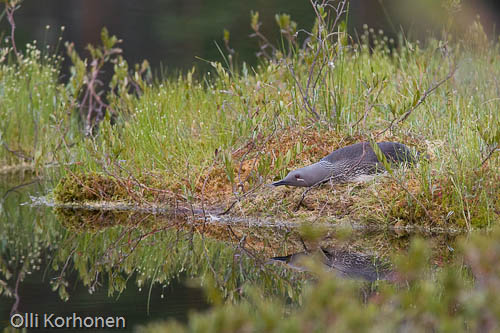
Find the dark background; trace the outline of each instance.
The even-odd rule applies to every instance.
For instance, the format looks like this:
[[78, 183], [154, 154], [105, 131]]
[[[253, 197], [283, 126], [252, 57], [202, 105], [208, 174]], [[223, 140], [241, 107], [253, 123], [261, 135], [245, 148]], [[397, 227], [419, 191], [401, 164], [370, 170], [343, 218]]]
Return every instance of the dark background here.
[[[310, 30], [314, 20], [312, 7], [309, 0], [265, 0], [243, 1], [211, 0], [51, 0], [42, 1], [25, 0], [15, 15], [17, 27], [16, 40], [19, 47], [35, 39], [41, 44], [48, 43], [54, 46], [61, 35], [60, 27], [64, 26], [63, 41], [74, 41], [79, 52], [89, 43], [99, 44], [101, 27], [107, 27], [111, 33], [122, 39], [125, 58], [134, 64], [146, 58], [158, 72], [161, 63], [169, 72], [179, 69], [184, 70], [193, 66], [206, 66], [200, 58], [208, 60], [223, 60], [214, 42], [223, 48], [222, 35], [224, 27], [231, 32], [231, 47], [237, 51], [239, 62], [244, 61], [254, 64], [258, 41], [250, 39], [250, 10], [259, 11], [263, 23], [262, 30], [270, 40], [279, 40], [279, 32], [274, 20], [275, 13], [289, 13], [302, 29]], [[394, 36], [403, 29], [408, 38], [422, 38], [431, 34], [438, 34], [447, 19], [442, 6], [450, 0], [352, 0], [350, 4], [349, 29], [355, 35], [365, 23], [377, 30], [382, 29], [390, 36]], [[496, 23], [500, 21], [500, 0], [463, 0], [459, 11], [453, 13], [454, 20], [452, 30], [462, 33], [480, 14], [480, 19], [489, 35], [495, 34]], [[4, 39], [11, 33], [5, 16], [0, 24]]]

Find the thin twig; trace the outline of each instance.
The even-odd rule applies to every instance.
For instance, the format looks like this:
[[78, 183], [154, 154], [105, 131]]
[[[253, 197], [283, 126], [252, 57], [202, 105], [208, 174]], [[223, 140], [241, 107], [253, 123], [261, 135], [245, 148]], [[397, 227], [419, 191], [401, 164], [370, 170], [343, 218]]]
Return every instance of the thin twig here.
[[489, 153], [485, 159], [484, 159], [480, 165], [480, 167], [483, 167], [486, 163], [493, 155], [496, 151], [500, 150], [500, 144], [497, 144]]
[[206, 176], [201, 189], [201, 203], [204, 222], [205, 224], [207, 221], [207, 217], [205, 207], [205, 197], [204, 193], [206, 186], [207, 183], [211, 173], [216, 163], [216, 160], [218, 152], [216, 149], [215, 154], [215, 155], [211, 165], [207, 173], [207, 176]]
[[31, 185], [40, 181], [41, 180], [37, 178], [32, 181], [18, 185], [8, 189], [4, 194], [3, 197], [3, 199], [5, 199], [9, 193], [15, 191], [20, 188]]
[[10, 25], [11, 29], [11, 42], [13, 49], [14, 52], [19, 62], [20, 60], [20, 55], [18, 52], [15, 41], [15, 31], [16, 27], [14, 17], [14, 12], [21, 7], [19, 6], [14, 3], [13, 7], [9, 1], [5, 1], [5, 10], [7, 17], [7, 19]]
[[18, 274], [16, 281], [14, 292], [15, 302], [12, 307], [11, 309], [10, 316], [12, 316], [17, 313], [19, 313], [18, 308], [18, 307], [20, 303], [19, 289], [19, 285], [22, 279], [24, 279], [25, 273], [23, 270], [23, 266]]
[[25, 160], [32, 161], [33, 161], [33, 157], [25, 155], [25, 154], [19, 151], [17, 151], [10, 149], [6, 143], [4, 141], [2, 144], [5, 149], [10, 153]]
[[[386, 82], [382, 80], [381, 85], [376, 94], [374, 100], [373, 104], [369, 102], [369, 98], [372, 94], [374, 91], [373, 92], [373, 87], [368, 88], [368, 92], [366, 96], [365, 105], [365, 111], [363, 117], [359, 118], [351, 127], [352, 128], [356, 127], [362, 120], [363, 122], [363, 127], [366, 128], [366, 119], [368, 115], [375, 105], [375, 103], [379, 97], [381, 93], [385, 87], [384, 83]], [[375, 85], [375, 86], [379, 84], [379, 82]]]
[[386, 128], [374, 136], [377, 137], [386, 132], [390, 129], [392, 130], [394, 126], [406, 120], [410, 116], [412, 112], [420, 106], [427, 98], [430, 95], [438, 88], [446, 82], [453, 77], [456, 71], [457, 67], [454, 62], [450, 67], [450, 69], [446, 77], [434, 84], [425, 91], [415, 104], [408, 109], [403, 115], [402, 117], [398, 118], [397, 117], [393, 119], [387, 128]]

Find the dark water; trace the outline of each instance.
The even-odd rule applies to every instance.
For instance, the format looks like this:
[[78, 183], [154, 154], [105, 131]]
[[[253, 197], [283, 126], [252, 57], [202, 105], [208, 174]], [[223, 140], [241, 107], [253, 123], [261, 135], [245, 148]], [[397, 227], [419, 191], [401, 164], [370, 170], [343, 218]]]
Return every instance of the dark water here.
[[[166, 281], [152, 283], [150, 278], [140, 288], [136, 282], [140, 273], [133, 269], [128, 272], [123, 281], [123, 292], [110, 292], [110, 280], [116, 279], [120, 272], [107, 265], [107, 272], [101, 272], [101, 277], [89, 282], [84, 270], [75, 268], [79, 255], [71, 256], [70, 250], [77, 248], [89, 251], [97, 251], [102, 244], [98, 242], [90, 243], [83, 232], [79, 239], [75, 238], [73, 230], [66, 230], [53, 213], [52, 209], [45, 207], [34, 207], [24, 204], [31, 202], [29, 195], [39, 196], [46, 194], [47, 190], [31, 175], [0, 176], [0, 329], [8, 327], [11, 313], [36, 313], [40, 318], [45, 314], [60, 316], [71, 316], [74, 312], [78, 316], [102, 316], [125, 317], [127, 330], [131, 330], [137, 325], [145, 324], [151, 321], [174, 319], [186, 322], [188, 312], [192, 310], [203, 310], [209, 306], [201, 288], [188, 286], [184, 283], [187, 279], [181, 274]], [[67, 301], [60, 289], [53, 291], [54, 282], [62, 276], [66, 287]], [[88, 258], [89, 266], [98, 265], [92, 256]], [[62, 261], [58, 259], [58, 255], [68, 258]], [[62, 269], [67, 259], [68, 269]], [[163, 255], [159, 254], [157, 258], [161, 261]], [[84, 248], [79, 247], [85, 242]]]
[[[108, 296], [106, 288], [99, 288], [95, 293], [90, 294], [87, 288], [81, 284], [76, 274], [69, 279], [71, 298], [67, 301], [63, 301], [56, 292], [52, 291], [49, 284], [49, 277], [43, 275], [47, 267], [42, 267], [40, 271], [36, 271], [20, 283], [18, 292], [19, 300], [17, 312], [23, 315], [27, 313], [39, 314], [39, 327], [42, 327], [42, 318], [44, 314], [67, 317], [75, 314], [81, 317], [91, 316], [116, 317], [124, 317], [127, 330], [119, 331], [131, 331], [138, 325], [143, 325], [152, 321], [174, 319], [185, 322], [189, 311], [207, 309], [208, 305], [201, 289], [188, 287], [180, 281], [175, 281], [166, 287], [154, 286], [149, 296], [149, 288], [145, 288], [140, 291], [130, 281], [125, 290], [118, 296]], [[10, 315], [16, 301], [10, 297], [0, 297], [0, 328], [8, 327]]]

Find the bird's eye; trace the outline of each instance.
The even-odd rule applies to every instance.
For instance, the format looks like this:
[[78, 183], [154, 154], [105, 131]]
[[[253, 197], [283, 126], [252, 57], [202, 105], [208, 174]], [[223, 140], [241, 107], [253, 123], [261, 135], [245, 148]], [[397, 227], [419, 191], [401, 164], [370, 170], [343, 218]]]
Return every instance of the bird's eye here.
[[300, 178], [300, 176], [301, 175], [297, 174], [295, 176], [296, 179]]

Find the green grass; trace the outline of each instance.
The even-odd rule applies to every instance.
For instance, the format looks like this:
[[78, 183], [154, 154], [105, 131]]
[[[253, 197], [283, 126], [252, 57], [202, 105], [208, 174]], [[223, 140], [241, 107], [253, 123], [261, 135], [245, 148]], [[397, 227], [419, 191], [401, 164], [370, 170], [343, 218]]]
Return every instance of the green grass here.
[[4, 53], [0, 57], [0, 128], [0, 142], [3, 146], [0, 150], [0, 169], [9, 166], [28, 164], [39, 169], [44, 165], [62, 159], [71, 160], [71, 156], [63, 155], [75, 141], [81, 140], [78, 129], [71, 116], [72, 106], [69, 92], [64, 85], [59, 83], [61, 57], [40, 51], [35, 43], [26, 46], [26, 52], [16, 59], [12, 51], [8, 52], [9, 48], [3, 48]]
[[[226, 175], [216, 180], [227, 185], [225, 203], [231, 200], [231, 192], [240, 191], [238, 173], [242, 164], [257, 161], [247, 180], [242, 182], [244, 191], [282, 176], [295, 165], [302, 165], [319, 160], [325, 154], [346, 142], [374, 139], [400, 141], [412, 146], [430, 159], [404, 176], [399, 176], [400, 186], [396, 186], [401, 200], [394, 201], [394, 192], [381, 198], [388, 206], [382, 216], [402, 208], [403, 212], [383, 219], [392, 225], [398, 222], [434, 225], [449, 224], [467, 229], [490, 226], [499, 216], [498, 154], [494, 154], [482, 167], [482, 162], [500, 137], [500, 117], [497, 112], [498, 94], [495, 81], [500, 69], [499, 46], [493, 43], [478, 46], [467, 40], [456, 41], [445, 48], [442, 42], [430, 39], [425, 45], [402, 41], [398, 48], [390, 48], [391, 43], [382, 35], [366, 30], [359, 43], [337, 50], [340, 44], [334, 43], [321, 50], [328, 62], [318, 85], [308, 90], [309, 101], [321, 119], [317, 121], [304, 107], [302, 94], [306, 88], [317, 45], [313, 44], [310, 49], [296, 51], [290, 58], [278, 55], [276, 59], [263, 61], [255, 69], [230, 70], [215, 62], [212, 71], [197, 77], [192, 72], [145, 86], [143, 94], [126, 104], [113, 106], [120, 116], [115, 127], [103, 122], [98, 139], [90, 142], [81, 150], [78, 160], [83, 162], [79, 169], [100, 172], [104, 169], [114, 177], [139, 176], [150, 171], [164, 176], [164, 187], [176, 189], [198, 203], [215, 191], [208, 187], [201, 193], [202, 185], [215, 167]], [[296, 139], [285, 136], [296, 131], [321, 133], [322, 137], [339, 138], [317, 155], [300, 153], [315, 150], [319, 142], [287, 142]], [[425, 93], [456, 68], [451, 78], [426, 97], [407, 119], [382, 135], [376, 136], [394, 120], [416, 105]], [[271, 197], [259, 212], [278, 212], [280, 204], [274, 193], [260, 192], [261, 202]], [[240, 207], [243, 214], [254, 209], [246, 210], [244, 201]], [[380, 206], [365, 199], [361, 204]], [[115, 160], [123, 160], [117, 168]], [[424, 213], [425, 209], [436, 214]]]
[[[397, 45], [378, 32], [367, 29], [361, 34], [359, 42], [351, 42], [341, 28], [339, 38], [322, 43], [313, 38], [305, 49], [292, 43], [254, 68], [228, 66], [213, 62], [210, 73], [189, 72], [173, 77], [148, 81], [141, 76], [147, 66], [137, 67], [133, 73], [121, 56], [111, 53], [118, 41], [103, 31], [103, 47], [91, 48], [92, 59], [98, 62], [115, 61], [113, 80], [107, 90], [110, 113], [93, 129], [94, 135], [83, 138], [77, 133], [76, 118], [85, 121], [77, 102], [85, 95], [86, 81], [91, 75], [90, 60], [85, 61], [72, 50], [73, 75], [67, 85], [58, 84], [58, 61], [43, 58], [35, 48], [29, 48], [21, 62], [9, 61], [2, 65], [2, 84], [5, 103], [0, 106], [3, 148], [0, 157], [5, 165], [20, 163], [19, 152], [32, 158], [25, 161], [39, 165], [56, 160], [65, 166], [69, 161], [74, 165], [61, 169], [67, 185], [69, 179], [79, 184], [95, 175], [97, 180], [103, 177], [111, 178], [119, 187], [97, 199], [112, 199], [115, 193], [129, 193], [119, 200], [162, 203], [157, 193], [169, 192], [170, 197], [182, 197], [186, 204], [225, 206], [251, 190], [238, 204], [236, 214], [271, 215], [285, 212], [289, 218], [317, 218], [318, 212], [334, 219], [345, 214], [332, 189], [313, 191], [308, 195], [308, 208], [293, 212], [293, 207], [300, 190], [265, 190], [260, 185], [282, 177], [292, 168], [316, 161], [338, 147], [363, 140], [387, 140], [403, 142], [421, 153], [422, 161], [417, 167], [386, 180], [379, 180], [343, 196], [360, 213], [349, 217], [385, 225], [418, 225], [471, 229], [491, 226], [499, 218], [500, 204], [499, 158], [496, 152], [483, 164], [484, 160], [500, 139], [497, 80], [500, 69], [499, 44], [487, 40], [480, 24], [474, 24], [463, 38], [444, 42], [432, 38], [422, 43], [406, 41], [401, 36]], [[71, 185], [57, 187], [56, 197], [73, 202], [80, 196]], [[409, 116], [389, 130], [382, 132], [396, 119], [401, 119], [410, 110]], [[139, 94], [131, 93], [131, 80], [137, 83]], [[99, 187], [99, 182], [91, 180], [92, 186]], [[437, 82], [449, 77], [437, 88]], [[322, 203], [331, 209], [321, 210]], [[61, 138], [52, 133], [65, 133]]]

